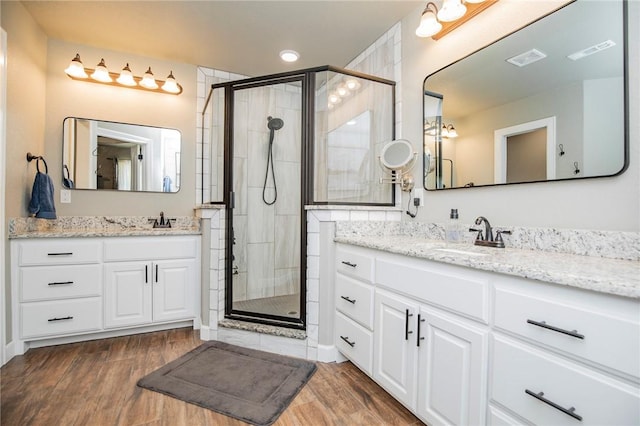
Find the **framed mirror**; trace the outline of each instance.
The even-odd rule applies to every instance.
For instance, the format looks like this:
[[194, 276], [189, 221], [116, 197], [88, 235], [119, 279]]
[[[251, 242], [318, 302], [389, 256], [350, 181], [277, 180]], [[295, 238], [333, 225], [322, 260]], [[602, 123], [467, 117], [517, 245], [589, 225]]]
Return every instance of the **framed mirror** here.
[[67, 117], [63, 123], [63, 186], [72, 189], [112, 190], [125, 191], [154, 192], [177, 192], [180, 188], [181, 135], [179, 130], [148, 126], [113, 122], [73, 117]]
[[612, 176], [624, 172], [628, 163], [627, 99], [626, 2], [576, 0], [515, 32], [428, 76], [424, 82], [424, 110], [423, 169], [424, 187], [429, 190]]

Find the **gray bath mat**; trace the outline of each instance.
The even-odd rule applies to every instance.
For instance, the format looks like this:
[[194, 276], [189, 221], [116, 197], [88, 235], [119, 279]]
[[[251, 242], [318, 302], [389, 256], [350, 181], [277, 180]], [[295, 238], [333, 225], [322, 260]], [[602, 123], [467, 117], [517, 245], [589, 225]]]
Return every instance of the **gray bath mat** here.
[[239, 347], [221, 342], [212, 341], [206, 343], [139, 380], [138, 386], [168, 395], [176, 398], [255, 425], [270, 425], [276, 420], [314, 373], [317, 367], [313, 362]]

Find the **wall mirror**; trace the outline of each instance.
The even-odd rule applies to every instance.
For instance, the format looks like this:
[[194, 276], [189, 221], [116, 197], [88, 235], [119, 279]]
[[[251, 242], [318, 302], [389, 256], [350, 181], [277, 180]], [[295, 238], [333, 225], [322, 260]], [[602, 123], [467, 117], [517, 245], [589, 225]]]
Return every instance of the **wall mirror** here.
[[82, 189], [154, 192], [177, 192], [180, 187], [180, 171], [181, 135], [178, 130], [133, 124], [120, 123], [73, 117], [67, 117], [63, 123], [63, 186], [67, 188]]
[[428, 76], [424, 82], [424, 170], [424, 187], [429, 190], [608, 176], [623, 173], [627, 164], [627, 142], [626, 6], [624, 1], [589, 1], [577, 0], [476, 52]]

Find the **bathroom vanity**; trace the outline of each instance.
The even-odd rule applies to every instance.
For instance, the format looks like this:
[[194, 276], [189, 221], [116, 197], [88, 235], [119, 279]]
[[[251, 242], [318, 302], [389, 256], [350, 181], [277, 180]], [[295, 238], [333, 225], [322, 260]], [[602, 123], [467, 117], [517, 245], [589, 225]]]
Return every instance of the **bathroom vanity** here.
[[480, 424], [503, 425], [526, 424], [611, 424], [640, 424], [640, 285], [638, 262], [523, 250], [482, 248], [469, 245], [448, 246], [441, 241], [408, 236], [354, 236], [337, 232], [335, 258], [335, 344], [337, 349], [428, 425], [455, 424]]
[[11, 240], [12, 327], [15, 354], [21, 354], [31, 347], [108, 337], [185, 326], [199, 328], [200, 260], [200, 241], [199, 230], [122, 230], [85, 230], [78, 231], [21, 233]]

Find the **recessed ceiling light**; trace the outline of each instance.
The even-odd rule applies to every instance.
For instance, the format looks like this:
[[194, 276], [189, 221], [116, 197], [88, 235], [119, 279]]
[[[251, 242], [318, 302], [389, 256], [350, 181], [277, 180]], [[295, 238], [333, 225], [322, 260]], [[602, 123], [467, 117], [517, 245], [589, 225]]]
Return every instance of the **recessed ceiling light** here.
[[536, 49], [532, 49], [528, 51], [515, 56], [508, 59], [506, 61], [514, 65], [519, 67], [523, 67], [539, 60], [543, 59], [548, 55]]
[[280, 52], [280, 57], [283, 61], [288, 62], [294, 62], [298, 60], [300, 56], [299, 53], [293, 50], [284, 50]]
[[586, 48], [580, 51], [574, 53], [567, 56], [570, 59], [575, 61], [599, 52], [609, 48], [615, 46], [615, 42], [611, 40], [608, 40]]

